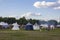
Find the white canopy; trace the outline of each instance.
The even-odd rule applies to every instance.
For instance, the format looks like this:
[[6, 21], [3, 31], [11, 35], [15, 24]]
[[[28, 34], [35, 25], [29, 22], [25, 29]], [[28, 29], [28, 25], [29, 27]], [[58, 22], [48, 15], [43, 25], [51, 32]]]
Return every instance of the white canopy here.
[[57, 25], [57, 27], [60, 27], [60, 25]]
[[48, 27], [48, 24], [41, 24], [40, 26], [44, 27]]
[[8, 23], [2, 22], [0, 22], [0, 25], [8, 25]]
[[36, 30], [40, 30], [40, 28], [38, 24], [36, 23], [33, 25], [33, 29]]
[[48, 24], [42, 24], [39, 26], [43, 26], [40, 28], [44, 29], [42, 28], [48, 28]]
[[16, 23], [11, 24], [13, 25], [12, 31], [13, 30], [19, 30], [19, 25]]

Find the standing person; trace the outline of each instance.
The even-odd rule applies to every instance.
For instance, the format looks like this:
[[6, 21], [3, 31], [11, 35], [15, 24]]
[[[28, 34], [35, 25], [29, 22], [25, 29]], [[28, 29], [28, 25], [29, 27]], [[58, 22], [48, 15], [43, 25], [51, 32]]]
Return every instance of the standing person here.
[[50, 26], [49, 24], [47, 30], [50, 31]]

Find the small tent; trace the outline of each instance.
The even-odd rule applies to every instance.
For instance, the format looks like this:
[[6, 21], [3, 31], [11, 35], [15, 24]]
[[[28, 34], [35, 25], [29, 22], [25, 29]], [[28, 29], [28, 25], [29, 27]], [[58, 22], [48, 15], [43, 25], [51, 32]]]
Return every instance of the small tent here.
[[19, 25], [16, 23], [11, 24], [13, 25], [12, 30], [19, 30]]
[[58, 23], [57, 28], [60, 28], [60, 24], [59, 25]]
[[31, 23], [27, 23], [25, 27], [25, 30], [33, 30], [33, 25]]
[[48, 28], [48, 24], [42, 24], [39, 26], [43, 28], [41, 29], [45, 28]]
[[8, 23], [2, 22], [0, 22], [0, 24], [2, 27], [3, 28], [7, 28], [9, 26]]
[[36, 22], [33, 26], [33, 30], [40, 30], [40, 28], [38, 24]]

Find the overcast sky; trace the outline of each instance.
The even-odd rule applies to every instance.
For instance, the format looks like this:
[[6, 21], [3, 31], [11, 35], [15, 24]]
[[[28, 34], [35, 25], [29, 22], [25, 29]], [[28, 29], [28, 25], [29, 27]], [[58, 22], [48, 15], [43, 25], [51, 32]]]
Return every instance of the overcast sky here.
[[19, 18], [25, 16], [27, 18], [39, 19], [48, 20], [52, 19], [59, 20], [60, 14], [60, 0], [0, 0], [0, 16], [5, 17], [14, 17]]

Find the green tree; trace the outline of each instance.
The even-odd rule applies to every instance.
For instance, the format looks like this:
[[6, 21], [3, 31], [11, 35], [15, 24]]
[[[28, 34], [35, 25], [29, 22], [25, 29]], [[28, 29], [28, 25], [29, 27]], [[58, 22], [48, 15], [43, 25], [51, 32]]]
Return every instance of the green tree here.
[[0, 22], [4, 21], [3, 20], [2, 16], [1, 18], [0, 16]]
[[59, 23], [55, 20], [50, 20], [48, 21], [49, 25], [55, 25], [55, 26]]
[[7, 22], [9, 24], [15, 23], [16, 21], [16, 19], [12, 17], [5, 17], [4, 20], [4, 22]]
[[33, 24], [37, 23], [39, 21], [35, 19], [30, 19], [27, 21]]
[[24, 25], [27, 24], [28, 21], [27, 21], [25, 17], [20, 18], [18, 21], [17, 19], [17, 23], [22, 25], [23, 23]]

